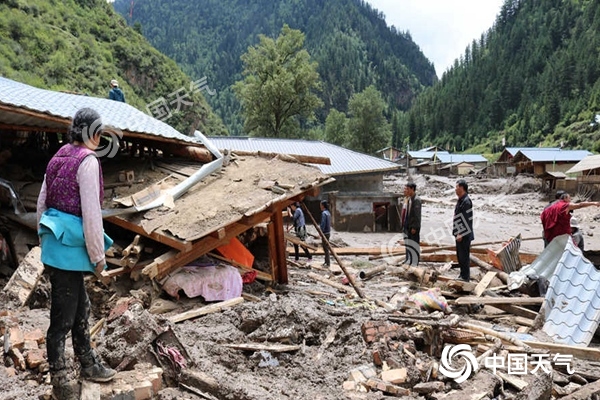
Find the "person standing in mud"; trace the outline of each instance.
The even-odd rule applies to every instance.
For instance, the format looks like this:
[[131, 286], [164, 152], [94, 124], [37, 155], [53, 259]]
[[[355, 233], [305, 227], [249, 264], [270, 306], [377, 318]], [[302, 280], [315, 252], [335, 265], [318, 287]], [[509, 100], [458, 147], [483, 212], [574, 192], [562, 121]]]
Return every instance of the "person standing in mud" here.
[[402, 211], [402, 221], [401, 221], [405, 242], [405, 249], [406, 259], [405, 263], [413, 266], [417, 266], [420, 260], [420, 240], [421, 218], [421, 199], [416, 194], [416, 184], [411, 182], [406, 184], [404, 189], [405, 201]]
[[559, 200], [543, 210], [541, 217], [542, 224], [544, 227], [544, 236], [550, 244], [555, 237], [565, 234], [571, 235], [571, 226], [570, 221], [572, 216], [571, 211], [592, 206], [600, 206], [600, 202], [589, 202], [571, 203], [571, 197], [568, 193], [564, 193]]
[[100, 359], [91, 347], [89, 329], [90, 303], [84, 284], [84, 273], [93, 272], [102, 280], [105, 266], [105, 251], [113, 242], [104, 234], [101, 210], [103, 195], [103, 181], [101, 167], [94, 151], [99, 145], [102, 128], [100, 116], [94, 109], [82, 108], [75, 115], [68, 131], [71, 143], [63, 145], [49, 162], [37, 204], [38, 233], [42, 249], [41, 259], [50, 278], [51, 294], [50, 325], [46, 335], [47, 353], [54, 399], [79, 399], [80, 385], [69, 377], [65, 357], [65, 343], [67, 335], [71, 332], [74, 351], [81, 365], [80, 378], [98, 382], [111, 381], [117, 372], [102, 365]]
[[470, 281], [470, 249], [471, 243], [474, 239], [473, 224], [473, 206], [471, 200], [468, 195], [468, 183], [463, 179], [457, 181], [455, 188], [455, 192], [458, 198], [455, 208], [453, 220], [453, 235], [455, 238], [457, 259], [460, 267], [460, 273], [458, 279], [468, 282]]
[[[549, 202], [544, 208], [544, 210], [545, 210], [560, 200], [561, 196], [566, 192], [563, 190], [558, 190], [555, 195], [555, 199]], [[543, 226], [542, 237], [544, 244], [544, 248], [547, 247], [548, 243], [550, 243], [546, 240], [545, 233], [546, 227]]]
[[[288, 208], [288, 214], [293, 220], [293, 224], [295, 231], [296, 236], [303, 242], [306, 240], [307, 234], [305, 223], [305, 218], [299, 202], [294, 202], [290, 207], [291, 211]], [[299, 245], [294, 243], [295, 257], [295, 261], [299, 261]], [[312, 261], [312, 256], [306, 247], [302, 246], [304, 252], [309, 261]]]
[[[331, 214], [329, 210], [329, 204], [325, 199], [320, 202], [321, 215], [320, 228], [327, 241], [329, 241], [331, 233]], [[325, 260], [323, 266], [328, 268], [330, 265], [330, 256], [329, 247], [323, 239], [322, 244], [324, 251]]]

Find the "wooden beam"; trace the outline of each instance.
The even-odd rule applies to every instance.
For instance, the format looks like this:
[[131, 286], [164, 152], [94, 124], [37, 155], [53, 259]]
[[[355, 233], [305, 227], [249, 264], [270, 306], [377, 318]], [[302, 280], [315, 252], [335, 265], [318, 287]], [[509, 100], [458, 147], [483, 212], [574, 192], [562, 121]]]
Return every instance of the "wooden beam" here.
[[306, 247], [314, 252], [316, 252], [318, 248], [312, 245], [310, 245], [301, 240], [297, 237], [289, 233], [285, 232], [284, 235], [285, 239], [290, 242], [297, 245]]
[[274, 158], [278, 156], [281, 156], [285, 158], [291, 157], [301, 163], [306, 163], [327, 165], [331, 165], [331, 161], [329, 157], [310, 156], [306, 155], [292, 154], [286, 154], [270, 152], [258, 151], [254, 152], [250, 151], [232, 150], [232, 154], [239, 156], [257, 156], [265, 158]]
[[276, 243], [275, 226], [273, 222], [270, 222], [267, 226], [268, 249], [269, 257], [269, 263], [271, 274], [277, 280], [277, 250]]
[[27, 302], [42, 276], [44, 270], [44, 266], [41, 261], [41, 248], [37, 246], [31, 249], [20, 263], [17, 269], [12, 275], [10, 279], [4, 288], [4, 293], [18, 301], [20, 306], [24, 306]]
[[269, 282], [273, 281], [273, 276], [265, 272], [250, 268], [237, 262], [234, 260], [226, 258], [214, 253], [214, 252], [207, 253], [209, 256], [220, 260], [226, 262], [239, 269], [243, 272], [255, 271], [257, 274], [257, 279]]
[[223, 227], [211, 233], [210, 235], [218, 239], [223, 239], [226, 235], [226, 231], [225, 227]]
[[495, 307], [512, 314], [518, 316], [525, 318], [534, 320], [538, 315], [538, 313], [529, 309], [511, 304], [497, 304], [493, 306]]
[[473, 293], [476, 297], [480, 297], [481, 295], [489, 285], [496, 275], [498, 273], [494, 271], [488, 271], [485, 275], [477, 285], [474, 290]]
[[199, 240], [193, 244], [191, 249], [187, 251], [182, 251], [173, 257], [161, 263], [154, 264], [151, 268], [146, 267], [142, 273], [156, 279], [161, 280], [170, 273], [218, 247], [226, 243], [232, 238], [246, 231], [257, 223], [261, 222], [271, 214], [267, 212], [261, 212], [249, 218], [244, 218], [245, 223], [239, 222], [231, 224], [226, 230], [226, 235], [223, 239], [218, 239], [211, 236], [207, 236]]
[[593, 395], [600, 392], [600, 380], [599, 380], [592, 383], [588, 383], [577, 390], [566, 396], [561, 398], [563, 400], [585, 400], [593, 398], [592, 394]]
[[46, 133], [50, 132], [63, 133], [68, 129], [68, 126], [57, 128], [53, 128], [41, 126], [26, 126], [20, 125], [0, 124], [0, 129], [16, 131], [44, 132]]
[[486, 304], [490, 305], [505, 304], [509, 304], [516, 305], [514, 304], [525, 305], [541, 305], [544, 299], [545, 298], [539, 297], [474, 297], [470, 296], [468, 297], [464, 297], [458, 298], [454, 303], [459, 305], [472, 304]]
[[180, 322], [200, 316], [209, 314], [219, 312], [225, 309], [244, 302], [243, 297], [237, 297], [232, 299], [226, 300], [222, 302], [214, 303], [207, 306], [202, 307], [169, 317], [169, 321], [176, 323]]
[[226, 344], [222, 346], [226, 347], [231, 348], [239, 350], [250, 351], [266, 351], [274, 353], [286, 352], [297, 351], [302, 347], [298, 345], [288, 345], [271, 343], [267, 344], [255, 343], [246, 343], [244, 344]]
[[127, 220], [117, 216], [106, 218], [106, 221], [125, 229], [135, 233], [149, 238], [173, 248], [182, 251], [188, 251], [192, 249], [192, 244], [191, 242], [179, 240], [174, 237], [162, 234], [156, 232], [148, 233], [140, 226]]
[[288, 284], [288, 279], [287, 260], [285, 248], [286, 248], [284, 232], [284, 227], [282, 213], [282, 207], [280, 203], [279, 205], [275, 205], [271, 215], [271, 220], [273, 227], [272, 232], [274, 235], [274, 243], [276, 258], [276, 273], [275, 278], [279, 284]]
[[542, 349], [550, 351], [552, 353], [559, 353], [565, 355], [572, 355], [575, 357], [585, 360], [596, 361], [600, 361], [600, 349], [594, 348], [575, 346], [568, 345], [556, 343], [543, 342], [529, 341], [522, 341], [526, 344], [532, 348], [537, 349]]
[[503, 283], [507, 283], [508, 281], [508, 275], [505, 271], [501, 271], [490, 264], [483, 261], [477, 257], [472, 254], [471, 253], [470, 258], [471, 262], [475, 263], [478, 266], [484, 269], [489, 271], [493, 271], [497, 272], [498, 277]]
[[315, 280], [316, 281], [323, 283], [340, 291], [352, 294], [353, 290], [353, 289], [348, 286], [345, 286], [337, 282], [332, 281], [317, 274], [311, 272], [307, 274], [308, 277]]

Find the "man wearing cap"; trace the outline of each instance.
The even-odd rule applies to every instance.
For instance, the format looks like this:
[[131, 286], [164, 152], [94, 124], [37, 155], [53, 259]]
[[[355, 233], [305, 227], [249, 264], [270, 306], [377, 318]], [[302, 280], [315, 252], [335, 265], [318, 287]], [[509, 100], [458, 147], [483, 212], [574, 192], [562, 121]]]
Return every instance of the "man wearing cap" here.
[[125, 97], [123, 92], [119, 87], [118, 81], [114, 79], [110, 81], [111, 87], [111, 89], [109, 93], [109, 99], [121, 102], [126, 102]]

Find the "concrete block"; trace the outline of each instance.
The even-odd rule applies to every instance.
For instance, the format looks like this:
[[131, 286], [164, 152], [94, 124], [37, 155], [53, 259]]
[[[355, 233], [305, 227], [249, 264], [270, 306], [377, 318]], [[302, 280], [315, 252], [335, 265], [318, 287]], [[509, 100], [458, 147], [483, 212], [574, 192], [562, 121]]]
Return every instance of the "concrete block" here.
[[356, 389], [357, 383], [353, 381], [345, 381], [342, 386], [343, 390], [348, 391], [355, 391]]
[[367, 379], [360, 370], [356, 369], [350, 371], [350, 375], [348, 380], [358, 383], [364, 382], [368, 380]]
[[153, 397], [153, 387], [150, 381], [145, 380], [138, 382], [134, 385], [135, 400], [151, 400]]

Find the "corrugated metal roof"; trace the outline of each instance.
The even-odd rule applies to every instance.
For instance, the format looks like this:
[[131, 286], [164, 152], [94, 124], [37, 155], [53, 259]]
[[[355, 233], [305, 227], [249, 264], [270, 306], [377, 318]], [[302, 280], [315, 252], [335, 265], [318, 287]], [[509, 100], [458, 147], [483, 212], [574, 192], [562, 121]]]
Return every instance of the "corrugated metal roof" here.
[[221, 149], [226, 149], [244, 151], [260, 151], [287, 154], [292, 154], [308, 156], [327, 157], [331, 160], [331, 165], [312, 164], [326, 174], [331, 175], [353, 174], [360, 173], [397, 170], [400, 165], [385, 160], [321, 141], [298, 139], [261, 138], [247, 137], [230, 137], [216, 136], [209, 138], [215, 146]]
[[[49, 90], [41, 89], [5, 78], [0, 76], [0, 106], [6, 106], [0, 109], [0, 122], [9, 125], [60, 128], [66, 126], [77, 111], [84, 107], [89, 107], [94, 109], [102, 116], [103, 124], [123, 131], [144, 134], [193, 143], [198, 143], [196, 139], [182, 134], [169, 125], [148, 115], [128, 104], [107, 99], [82, 95], [63, 93]], [[50, 120], [44, 119], [44, 115], [55, 118]]]
[[437, 157], [441, 163], [458, 163], [463, 162], [472, 163], [489, 162], [486, 158], [481, 155], [477, 154], [459, 154], [439, 153], [439, 151]]
[[557, 147], [553, 148], [535, 147], [506, 147], [505, 150], [509, 152], [512, 156], [515, 156], [518, 151], [523, 150], [535, 150], [542, 151], [549, 150], [554, 151], [559, 150], [561, 149]]
[[585, 158], [571, 168], [565, 172], [568, 174], [581, 172], [595, 169], [600, 168], [600, 155], [590, 155]]
[[591, 262], [584, 257], [582, 253], [573, 243], [569, 236], [563, 235], [569, 237], [550, 281], [544, 304], [544, 309], [546, 320], [543, 330], [557, 342], [579, 346], [588, 346], [598, 326], [600, 318], [600, 273]]
[[533, 162], [576, 162], [580, 161], [592, 153], [586, 150], [546, 150], [548, 149], [541, 150], [536, 148], [536, 149], [519, 150], [516, 156], [517, 158], [520, 154]]
[[409, 151], [408, 154], [411, 158], [416, 159], [433, 159], [433, 158], [437, 153], [438, 157], [441, 154], [450, 154], [446, 151], [436, 151], [438, 152], [432, 151]]

